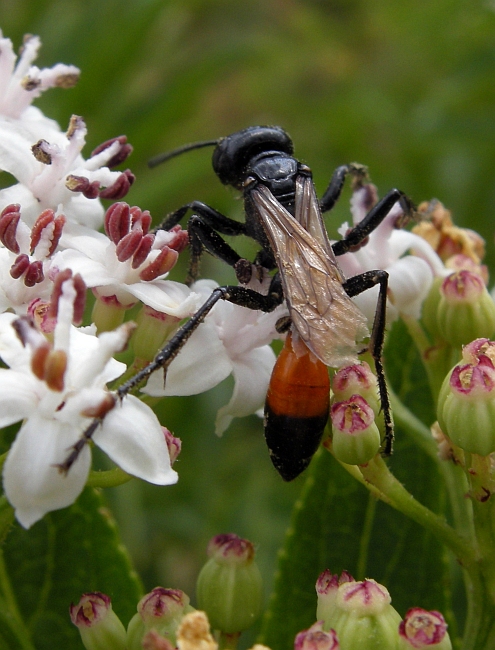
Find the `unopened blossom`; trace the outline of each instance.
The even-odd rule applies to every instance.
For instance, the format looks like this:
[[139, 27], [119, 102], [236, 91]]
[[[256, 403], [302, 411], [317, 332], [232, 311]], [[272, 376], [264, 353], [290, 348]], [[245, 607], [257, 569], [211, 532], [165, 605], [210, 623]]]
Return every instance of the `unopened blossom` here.
[[199, 296], [185, 285], [164, 279], [175, 263], [179, 253], [187, 242], [187, 233], [178, 227], [170, 231], [161, 230], [154, 234], [148, 232], [151, 219], [149, 212], [117, 202], [107, 210], [105, 217], [106, 234], [95, 232], [89, 233], [84, 229], [74, 230], [63, 239], [67, 249], [60, 252], [54, 257], [53, 266], [59, 269], [69, 268], [82, 276], [86, 284], [100, 300], [127, 309], [140, 301], [159, 312], [182, 319], [193, 314], [199, 305]]
[[53, 286], [50, 270], [51, 258], [58, 246], [65, 222], [64, 214], [55, 216], [54, 211], [49, 209], [41, 212], [30, 229], [22, 220], [19, 204], [7, 205], [0, 214], [0, 240], [3, 245], [0, 249], [0, 312], [10, 309], [19, 314], [25, 314], [31, 301], [48, 300]]
[[[339, 256], [338, 262], [346, 277], [352, 277], [367, 271], [379, 269], [389, 272], [387, 310], [387, 319], [391, 321], [396, 319], [400, 313], [419, 318], [422, 303], [426, 296], [435, 275], [442, 276], [446, 274], [441, 260], [429, 244], [422, 238], [406, 230], [396, 228], [397, 219], [402, 215], [401, 205], [397, 202], [382, 222], [369, 236], [367, 242], [354, 252]], [[371, 205], [377, 202], [376, 188], [370, 184], [366, 184], [355, 190], [351, 202], [351, 210], [354, 225], [358, 224], [363, 218]], [[374, 318], [379, 287], [377, 286], [353, 298], [367, 317], [370, 325]], [[338, 230], [343, 237], [349, 228], [347, 222]]]
[[323, 621], [317, 621], [308, 629], [298, 633], [295, 638], [294, 645], [294, 650], [338, 650], [340, 648], [336, 632], [333, 630], [323, 631]]
[[[263, 407], [270, 377], [276, 358], [269, 343], [280, 335], [275, 330], [275, 323], [288, 312], [284, 305], [269, 313], [249, 309], [220, 300], [203, 322], [194, 332], [169, 367], [165, 387], [162, 373], [157, 372], [152, 375], [143, 391], [153, 396], [188, 395], [201, 393], [215, 386], [232, 374], [235, 382], [233, 394], [228, 404], [219, 409], [216, 420], [216, 432], [219, 436], [227, 429], [234, 417], [243, 417], [256, 412]], [[202, 296], [201, 303], [207, 299], [217, 284], [209, 280], [200, 280], [191, 287]], [[250, 280], [249, 289], [257, 285], [262, 293], [270, 282], [268, 276], [261, 283], [256, 279]]]
[[27, 529], [46, 513], [70, 505], [83, 490], [91, 464], [91, 451], [85, 444], [67, 474], [58, 470], [67, 458], [68, 451], [80, 438], [95, 418], [103, 418], [92, 439], [126, 472], [154, 483], [162, 485], [175, 483], [178, 475], [171, 468], [167, 443], [160, 424], [151, 409], [131, 395], [120, 403], [104, 386], [124, 372], [126, 366], [111, 357], [125, 348], [131, 329], [128, 324], [97, 338], [93, 328], [78, 329], [71, 324], [77, 295], [73, 281], [69, 279], [63, 283], [58, 305], [57, 320], [51, 344], [26, 318], [20, 319], [8, 312], [0, 316], [0, 356], [8, 368], [0, 369], [0, 427], [23, 421], [8, 455], [3, 470], [3, 483], [6, 496], [15, 509], [17, 519]]
[[124, 650], [126, 646], [126, 631], [123, 624], [113, 610], [110, 599], [107, 595], [100, 592], [84, 593], [77, 605], [71, 604], [70, 613], [72, 623], [77, 626], [81, 635], [81, 639], [86, 649], [90, 650], [102, 648], [106, 650]]

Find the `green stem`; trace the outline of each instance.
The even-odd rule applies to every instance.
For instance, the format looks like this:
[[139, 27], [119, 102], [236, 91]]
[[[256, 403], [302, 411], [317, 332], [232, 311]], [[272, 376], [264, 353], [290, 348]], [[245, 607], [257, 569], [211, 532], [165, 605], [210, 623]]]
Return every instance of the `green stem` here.
[[124, 484], [133, 478], [133, 477], [120, 468], [118, 467], [109, 470], [103, 471], [90, 471], [86, 484], [89, 487], [101, 488], [114, 487]]

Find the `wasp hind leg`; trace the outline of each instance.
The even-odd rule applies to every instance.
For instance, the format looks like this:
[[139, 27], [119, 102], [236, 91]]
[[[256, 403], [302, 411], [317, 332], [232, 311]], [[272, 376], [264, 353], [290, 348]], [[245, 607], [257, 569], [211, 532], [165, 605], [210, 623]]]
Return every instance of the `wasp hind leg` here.
[[343, 283], [343, 288], [350, 297], [354, 297], [379, 284], [379, 291], [375, 314], [368, 349], [375, 363], [381, 406], [384, 416], [385, 433], [383, 451], [383, 455], [388, 456], [392, 454], [394, 437], [394, 428], [390, 402], [382, 360], [386, 319], [386, 305], [388, 281], [388, 272], [381, 270], [373, 270], [350, 278]]

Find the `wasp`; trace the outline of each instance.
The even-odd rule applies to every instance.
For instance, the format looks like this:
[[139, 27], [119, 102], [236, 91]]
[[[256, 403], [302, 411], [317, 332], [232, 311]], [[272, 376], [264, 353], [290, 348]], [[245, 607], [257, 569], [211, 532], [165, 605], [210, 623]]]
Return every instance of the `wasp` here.
[[[330, 242], [322, 217], [338, 200], [348, 175], [363, 179], [367, 169], [356, 163], [337, 167], [321, 200], [317, 199], [310, 168], [295, 158], [291, 137], [281, 127], [253, 126], [220, 139], [193, 143], [159, 156], [149, 162], [151, 167], [192, 149], [214, 145], [212, 164], [219, 181], [243, 192], [245, 221], [237, 222], [198, 200], [188, 203], [171, 213], [158, 228], [171, 229], [190, 211], [194, 213], [187, 222], [191, 254], [187, 283], [192, 283], [198, 277], [200, 257], [205, 250], [233, 267], [240, 285], [229, 285], [216, 288], [202, 306], [175, 334], [148, 365], [116, 390], [120, 399], [160, 368], [166, 370], [187, 340], [219, 300], [226, 300], [246, 308], [271, 312], [285, 300], [290, 315], [279, 328], [289, 333], [272, 373], [265, 406], [265, 436], [272, 462], [284, 480], [293, 480], [307, 467], [320, 443], [329, 415], [329, 367], [335, 368], [354, 361], [358, 353], [368, 350], [374, 359], [385, 426], [383, 454], [391, 454], [393, 442], [393, 422], [382, 362], [385, 329], [388, 274], [383, 270], [370, 271], [345, 279], [336, 258], [359, 247], [399, 200], [406, 215], [413, 211], [413, 205], [403, 192], [394, 188], [372, 208], [361, 222], [336, 243]], [[379, 289], [376, 311], [370, 335], [366, 318], [351, 298], [377, 285]], [[261, 247], [253, 264], [244, 259], [221, 236], [245, 235], [255, 240]], [[275, 272], [266, 295], [244, 286], [251, 278], [253, 266]], [[78, 442], [62, 467], [66, 471], [99, 424], [96, 420]], [[364, 348], [360, 342], [369, 334], [369, 342]]]

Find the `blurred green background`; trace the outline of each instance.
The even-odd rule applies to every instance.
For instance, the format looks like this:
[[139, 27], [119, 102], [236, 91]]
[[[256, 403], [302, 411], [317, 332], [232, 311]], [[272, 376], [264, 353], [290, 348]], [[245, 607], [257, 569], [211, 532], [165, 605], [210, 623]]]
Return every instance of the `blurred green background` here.
[[[0, 0], [0, 27], [18, 48], [25, 32], [41, 35], [43, 45], [37, 65], [46, 67], [60, 61], [77, 65], [83, 72], [78, 86], [70, 91], [50, 90], [36, 104], [65, 127], [72, 112], [84, 116], [89, 130], [86, 157], [101, 141], [125, 133], [135, 149], [128, 163], [138, 178], [126, 200], [150, 210], [156, 220], [189, 200], [199, 199], [230, 215], [242, 218], [242, 205], [231, 190], [220, 186], [211, 169], [209, 150], [195, 151], [150, 172], [145, 163], [153, 155], [191, 141], [220, 137], [252, 124], [279, 124], [292, 135], [298, 157], [313, 169], [316, 186], [321, 194], [335, 166], [353, 160], [367, 164], [381, 195], [396, 185], [418, 202], [436, 196], [452, 209], [458, 223], [479, 230], [488, 242], [488, 256], [493, 262], [493, 217], [495, 210], [495, 185], [491, 172], [495, 165], [495, 2], [487, 0], [251, 0], [240, 2], [213, 0]], [[194, 581], [211, 535], [233, 531], [255, 542], [262, 571], [270, 577], [291, 509], [303, 483], [283, 484], [271, 466], [263, 441], [261, 421], [254, 417], [235, 422], [221, 440], [213, 432], [216, 409], [228, 400], [230, 384], [197, 398], [167, 399], [161, 411], [162, 422], [183, 439], [183, 452], [177, 465], [181, 478], [177, 486], [159, 489], [133, 482], [108, 493], [128, 547], [147, 589], [160, 584], [194, 593]], [[234, 280], [231, 270], [208, 260], [202, 274], [222, 282]], [[329, 231], [348, 217], [348, 192], [329, 221]], [[245, 253], [251, 256], [254, 249], [248, 242]], [[174, 277], [183, 279], [183, 268]]]

